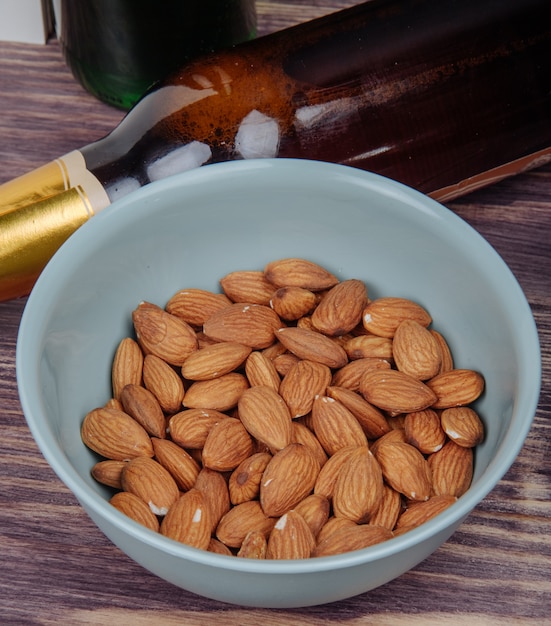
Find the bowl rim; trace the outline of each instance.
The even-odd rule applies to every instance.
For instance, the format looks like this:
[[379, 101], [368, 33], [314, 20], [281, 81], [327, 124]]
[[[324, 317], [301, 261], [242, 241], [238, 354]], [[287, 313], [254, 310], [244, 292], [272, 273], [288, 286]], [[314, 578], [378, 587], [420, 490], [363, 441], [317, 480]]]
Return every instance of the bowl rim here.
[[[411, 548], [429, 538], [449, 530], [448, 534], [492, 491], [514, 462], [525, 442], [538, 405], [541, 381], [541, 357], [539, 339], [535, 321], [525, 295], [512, 271], [489, 242], [462, 218], [428, 196], [396, 181], [377, 174], [338, 164], [300, 159], [256, 159], [218, 163], [179, 174], [149, 184], [116, 201], [77, 230], [56, 252], [39, 277], [29, 297], [22, 315], [16, 346], [16, 376], [21, 404], [27, 424], [42, 454], [56, 474], [86, 510], [104, 518], [117, 529], [152, 547], [189, 561], [224, 569], [252, 573], [293, 574], [341, 569], [379, 560]], [[408, 532], [381, 543], [359, 550], [331, 556], [289, 561], [260, 561], [217, 554], [197, 549], [165, 537], [138, 524], [114, 508], [75, 471], [57, 441], [40, 430], [40, 422], [43, 418], [40, 404], [31, 390], [40, 381], [37, 349], [40, 326], [36, 311], [44, 308], [43, 302], [51, 302], [55, 295], [50, 278], [56, 274], [67, 275], [70, 271], [64, 256], [75, 253], [78, 257], [81, 244], [108, 227], [109, 220], [123, 220], [137, 198], [149, 198], [175, 187], [182, 189], [189, 182], [208, 185], [212, 177], [232, 176], [238, 173], [251, 173], [262, 168], [269, 175], [274, 171], [298, 171], [311, 175], [347, 177], [351, 182], [378, 193], [383, 193], [439, 218], [444, 217], [476, 239], [497, 262], [508, 279], [512, 297], [518, 299], [528, 317], [525, 330], [528, 339], [526, 348], [536, 359], [534, 365], [537, 381], [535, 393], [525, 401], [527, 416], [513, 434], [509, 429], [501, 443], [502, 454], [491, 460], [483, 474], [453, 505], [428, 522]], [[157, 209], [151, 203], [144, 211], [153, 212]]]

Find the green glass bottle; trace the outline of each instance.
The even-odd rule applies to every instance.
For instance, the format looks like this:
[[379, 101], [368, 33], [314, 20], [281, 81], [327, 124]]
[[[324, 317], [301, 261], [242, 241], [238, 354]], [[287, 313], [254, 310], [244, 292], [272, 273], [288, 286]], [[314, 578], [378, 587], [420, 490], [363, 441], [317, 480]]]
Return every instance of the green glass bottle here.
[[103, 101], [122, 109], [129, 109], [152, 84], [195, 57], [253, 38], [256, 33], [256, 13], [254, 0], [165, 0], [159, 3], [152, 0], [61, 0], [58, 4], [57, 29], [65, 60], [77, 80], [90, 92]]

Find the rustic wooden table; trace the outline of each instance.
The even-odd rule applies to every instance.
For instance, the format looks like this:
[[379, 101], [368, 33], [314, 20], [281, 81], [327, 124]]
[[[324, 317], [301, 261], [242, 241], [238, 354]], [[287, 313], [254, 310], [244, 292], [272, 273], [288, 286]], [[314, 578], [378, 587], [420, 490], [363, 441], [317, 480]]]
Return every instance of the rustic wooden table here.
[[[521, 284], [532, 307], [540, 333], [544, 375], [539, 407], [523, 450], [506, 476], [444, 545], [416, 568], [371, 593], [325, 606], [296, 610], [257, 610], [221, 604], [184, 592], [158, 579], [128, 559], [103, 536], [45, 462], [31, 437], [19, 404], [15, 372], [15, 349], [19, 322], [26, 299], [0, 303], [0, 623], [10, 626], [18, 624], [135, 624], [211, 624], [215, 618], [219, 624], [356, 624], [551, 624], [551, 245], [551, 165], [547, 165], [449, 203], [449, 207], [481, 232], [505, 259]], [[103, 136], [122, 118], [122, 113], [95, 100], [75, 83], [64, 63], [56, 40], [44, 46], [0, 43], [0, 183]], [[258, 1], [261, 34], [357, 3], [349, 0]]]

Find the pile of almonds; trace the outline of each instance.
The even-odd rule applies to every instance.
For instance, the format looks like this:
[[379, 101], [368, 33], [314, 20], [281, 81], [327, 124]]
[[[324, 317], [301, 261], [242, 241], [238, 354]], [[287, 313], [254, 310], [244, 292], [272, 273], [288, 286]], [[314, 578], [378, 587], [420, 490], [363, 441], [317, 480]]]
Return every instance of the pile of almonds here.
[[412, 300], [396, 297], [369, 299], [365, 283], [357, 279], [341, 280], [314, 262], [290, 257], [269, 263], [264, 270], [235, 271], [220, 279], [221, 294], [194, 288], [177, 291], [164, 308], [143, 301], [132, 314], [135, 337], [124, 337], [117, 348], [112, 365], [113, 398], [87, 414], [81, 428], [83, 442], [103, 458], [91, 470], [96, 480], [115, 489], [111, 504], [138, 522], [177, 541], [217, 553], [257, 559], [298, 559], [331, 555], [367, 547], [410, 530], [444, 510], [468, 489], [473, 475], [473, 448], [483, 440], [484, 430], [480, 417], [470, 405], [484, 390], [484, 377], [474, 370], [455, 368], [447, 340], [433, 328], [429, 312]]

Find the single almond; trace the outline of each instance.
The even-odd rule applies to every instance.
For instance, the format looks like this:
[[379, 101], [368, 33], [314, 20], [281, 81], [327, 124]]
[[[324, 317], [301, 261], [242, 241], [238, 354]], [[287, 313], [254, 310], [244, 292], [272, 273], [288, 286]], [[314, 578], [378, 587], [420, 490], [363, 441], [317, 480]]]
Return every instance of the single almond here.
[[196, 489], [191, 489], [179, 497], [162, 521], [160, 531], [166, 537], [193, 547], [204, 550], [208, 549], [211, 537], [211, 523], [209, 517], [209, 508], [203, 493]]
[[349, 339], [343, 346], [350, 360], [355, 360], [365, 358], [375, 358], [389, 360], [393, 358], [392, 347], [392, 339], [370, 334], [362, 334]]
[[362, 281], [355, 279], [348, 279], [337, 284], [328, 291], [321, 300], [311, 315], [311, 320], [314, 328], [326, 335], [333, 336], [345, 335], [359, 324], [362, 318], [362, 313], [368, 302], [367, 288]]
[[317, 544], [312, 553], [312, 557], [318, 557], [331, 556], [343, 553], [362, 549], [382, 542], [392, 538], [393, 534], [390, 530], [378, 526], [365, 524], [359, 525], [346, 525], [336, 530]]
[[367, 446], [367, 438], [360, 424], [354, 415], [341, 403], [328, 396], [317, 396], [314, 401], [312, 409], [312, 423], [315, 434], [329, 457], [342, 448], [352, 446]]
[[251, 500], [237, 505], [233, 507], [223, 516], [218, 525], [216, 531], [216, 537], [223, 543], [231, 548], [240, 548], [247, 535], [251, 532], [256, 531], [261, 533], [267, 538], [276, 522], [277, 518], [270, 517], [265, 514], [258, 500]]
[[458, 445], [452, 441], [448, 441], [441, 450], [432, 454], [428, 457], [428, 464], [431, 470], [433, 490], [435, 495], [447, 495], [459, 497], [465, 493], [471, 485], [473, 474], [473, 452], [472, 448], [465, 447]]
[[241, 395], [238, 402], [238, 413], [241, 421], [249, 433], [256, 439], [264, 444], [270, 449], [275, 451], [283, 449], [291, 442], [292, 430], [292, 423], [290, 411], [284, 400], [273, 388], [265, 386], [253, 386], [245, 390]]
[[294, 286], [279, 287], [270, 298], [270, 305], [280, 318], [287, 321], [292, 321], [297, 320], [309, 314], [317, 305], [318, 299], [315, 293], [307, 289]]
[[443, 410], [440, 416], [442, 428], [447, 436], [458, 445], [466, 447], [475, 447], [483, 441], [485, 432], [484, 425], [480, 417], [476, 411], [470, 407], [461, 406], [463, 407], [453, 407]]
[[398, 519], [402, 511], [402, 498], [399, 492], [396, 491], [385, 483], [383, 486], [383, 492], [380, 504], [376, 511], [369, 519], [369, 524], [383, 527], [393, 531]]
[[275, 332], [282, 326], [282, 322], [275, 312], [268, 306], [251, 303], [235, 303], [213, 314], [203, 325], [204, 334], [217, 341], [222, 341], [239, 343], [255, 349], [262, 349], [271, 345], [275, 340]]
[[249, 434], [239, 419], [232, 417], [226, 417], [211, 428], [202, 451], [202, 456], [203, 466], [215, 470], [223, 472], [228, 471], [233, 471], [239, 464], [253, 453], [253, 442]]
[[249, 500], [258, 499], [260, 491], [260, 484], [264, 471], [272, 457], [271, 453], [265, 452], [257, 452], [248, 457], [239, 464], [231, 474], [229, 478], [228, 484], [230, 500], [233, 505], [237, 505]]
[[357, 393], [344, 387], [329, 386], [326, 391], [328, 396], [339, 402], [347, 408], [354, 416], [358, 421], [368, 439], [376, 439], [389, 432], [390, 428], [389, 424], [383, 413], [364, 399], [364, 398]]
[[321, 468], [327, 462], [328, 456], [316, 436], [306, 425], [295, 420], [293, 420], [292, 427], [292, 435], [291, 442], [301, 444], [305, 446], [310, 450], [317, 460]]
[[178, 486], [182, 491], [186, 491], [190, 489], [194, 486], [200, 471], [200, 467], [196, 460], [184, 449], [171, 440], [152, 438], [155, 455], [155, 459], [169, 472], [176, 482]]
[[442, 409], [459, 406], [465, 406], [475, 401], [482, 393], [484, 389], [484, 378], [479, 372], [468, 369], [454, 369], [442, 373], [427, 381], [426, 384], [436, 396], [436, 399], [432, 405], [433, 408]]
[[321, 363], [331, 368], [340, 368], [348, 362], [348, 358], [344, 349], [328, 337], [318, 332], [302, 328], [292, 327], [282, 327], [276, 333], [277, 339], [291, 352], [301, 359], [309, 360]]
[[204, 494], [206, 503], [209, 509], [209, 518], [211, 525], [211, 533], [214, 533], [217, 526], [220, 520], [230, 509], [230, 499], [228, 485], [225, 478], [222, 473], [203, 466], [198, 475], [194, 488], [200, 491]]
[[196, 381], [202, 381], [214, 379], [231, 372], [236, 369], [244, 362], [251, 352], [251, 348], [242, 344], [233, 342], [219, 342], [198, 350], [189, 356], [182, 365], [181, 369], [181, 373], [184, 379]]
[[357, 523], [365, 523], [372, 517], [381, 504], [383, 493], [383, 478], [381, 468], [373, 455], [366, 446], [358, 446], [343, 464], [339, 472], [335, 485], [332, 502], [335, 516], [348, 518]]
[[365, 373], [375, 370], [387, 370], [391, 369], [391, 365], [389, 361], [383, 358], [369, 357], [364, 358], [351, 361], [336, 371], [334, 372], [331, 384], [336, 387], [341, 387], [349, 389], [353, 391], [359, 391], [360, 387], [360, 383]]
[[381, 467], [383, 475], [387, 484], [410, 500], [421, 501], [428, 500], [432, 492], [431, 471], [427, 461], [417, 448], [407, 443], [393, 442], [378, 447], [374, 454]]
[[151, 436], [162, 438], [166, 437], [166, 430], [165, 417], [161, 407], [154, 394], [144, 387], [133, 384], [128, 384], [121, 390], [120, 399], [125, 412], [135, 419]]
[[225, 411], [234, 408], [237, 404], [242, 393], [249, 387], [248, 382], [244, 375], [237, 372], [231, 372], [217, 378], [204, 381], [194, 381], [187, 390], [183, 401], [183, 405], [188, 408], [213, 409], [220, 411]]
[[321, 529], [328, 522], [330, 511], [330, 503], [328, 499], [322, 495], [313, 493], [305, 498], [295, 506], [294, 511], [302, 516], [308, 525], [313, 536], [317, 537]]
[[413, 502], [409, 504], [406, 510], [402, 513], [398, 519], [396, 526], [397, 531], [411, 530], [430, 520], [456, 502], [457, 498], [449, 495], [432, 496], [429, 500], [422, 502]]
[[337, 479], [343, 466], [357, 448], [356, 444], [339, 449], [330, 456], [327, 461], [320, 470], [314, 486], [314, 493], [331, 501], [332, 499]]
[[233, 552], [229, 548], [216, 538], [211, 537], [207, 550], [212, 553], [219, 554], [226, 556], [234, 556]]
[[122, 471], [125, 466], [126, 461], [106, 460], [97, 462], [92, 468], [91, 473], [94, 479], [100, 483], [118, 490], [122, 490], [121, 477]]
[[123, 490], [133, 493], [144, 501], [155, 515], [165, 515], [177, 500], [180, 492], [174, 479], [168, 471], [160, 463], [148, 457], [136, 457], [127, 463], [121, 475], [121, 481]]
[[174, 294], [165, 306], [167, 312], [180, 318], [193, 327], [198, 328], [202, 327], [206, 320], [210, 317], [217, 311], [232, 303], [224, 294], [217, 293], [202, 289], [192, 288], [188, 289], [183, 289]]
[[411, 319], [406, 319], [399, 324], [393, 338], [393, 357], [397, 369], [419, 380], [426, 380], [435, 376], [440, 372], [442, 353], [438, 342], [433, 335], [426, 327]]
[[315, 539], [305, 519], [295, 511], [289, 510], [278, 519], [269, 535], [267, 549], [266, 558], [283, 560], [302, 559], [309, 558], [311, 553], [315, 546]]
[[297, 362], [301, 360], [295, 355], [289, 352], [276, 356], [273, 360], [273, 364], [278, 374], [282, 379], [290, 370]]
[[266, 279], [263, 271], [251, 270], [241, 270], [232, 272], [226, 275], [220, 280], [220, 284], [225, 295], [234, 303], [241, 303], [245, 302], [263, 305], [269, 305], [271, 297], [275, 290], [274, 285]]
[[[389, 443], [393, 443], [397, 442], [402, 443], [408, 443], [404, 428], [391, 428], [391, 430], [371, 443], [370, 448], [371, 452], [377, 457], [377, 449]], [[388, 422], [390, 425], [391, 421], [389, 418]]]
[[203, 448], [208, 434], [213, 426], [220, 421], [228, 416], [227, 415], [215, 409], [188, 409], [171, 416], [168, 422], [168, 430], [172, 441], [184, 448], [193, 449], [199, 449]]
[[140, 456], [153, 457], [153, 448], [150, 437], [145, 429], [129, 415], [116, 409], [102, 408], [92, 409], [85, 417], [81, 429], [81, 436], [85, 445], [98, 454], [108, 459], [123, 461]]
[[381, 297], [370, 301], [363, 311], [362, 322], [365, 329], [369, 332], [376, 335], [384, 337], [392, 338], [401, 322], [407, 319], [416, 321], [424, 327], [428, 327], [432, 321], [430, 314], [419, 304], [409, 299], [397, 297]]
[[422, 410], [434, 405], [437, 397], [435, 392], [424, 383], [400, 371], [390, 369], [388, 370], [373, 370], [365, 373], [360, 382], [360, 392], [367, 401], [380, 409], [396, 413], [407, 413]]
[[404, 428], [407, 441], [418, 449], [424, 454], [430, 454], [441, 449], [446, 441], [446, 434], [442, 428], [440, 415], [434, 410], [430, 408], [406, 414], [404, 422]]
[[440, 373], [442, 373], [454, 369], [454, 363], [452, 353], [448, 344], [446, 340], [442, 334], [434, 329], [430, 329], [431, 333], [437, 342], [440, 350], [441, 358], [441, 362]]
[[264, 267], [264, 272], [266, 279], [278, 287], [293, 286], [300, 287], [314, 291], [319, 291], [331, 288], [339, 282], [337, 278], [327, 270], [321, 266], [309, 260], [298, 258], [286, 258], [270, 262]]
[[135, 521], [155, 532], [159, 532], [160, 527], [158, 519], [143, 500], [134, 494], [126, 491], [120, 491], [113, 495], [109, 501], [112, 506]]
[[326, 365], [318, 362], [307, 360], [299, 360], [292, 366], [282, 380], [279, 389], [279, 393], [286, 403], [293, 418], [299, 417], [305, 415], [311, 411], [314, 399], [318, 395], [325, 395], [328, 385], [330, 385], [332, 377], [331, 369]]
[[281, 379], [272, 359], [261, 351], [252, 351], [245, 362], [245, 374], [248, 380], [250, 386], [267, 386], [272, 388], [278, 392]]
[[143, 302], [132, 312], [132, 318], [138, 342], [146, 354], [152, 353], [161, 358], [172, 365], [181, 366], [185, 359], [198, 348], [196, 335], [192, 327], [183, 320], [151, 303]]
[[315, 484], [320, 468], [318, 462], [310, 450], [301, 444], [292, 443], [276, 453], [268, 464], [263, 474], [260, 486], [260, 503], [266, 515], [270, 517], [279, 517], [295, 506], [311, 492]]
[[267, 548], [267, 540], [263, 532], [257, 530], [253, 530], [248, 532], [243, 541], [237, 553], [237, 557], [261, 560], [266, 558]]
[[120, 398], [120, 394], [125, 385], [132, 383], [132, 384], [141, 385], [144, 360], [144, 356], [138, 343], [130, 337], [125, 337], [119, 344], [116, 350], [112, 365], [112, 384], [113, 396], [116, 400]]
[[341, 528], [346, 527], [355, 527], [358, 525], [354, 522], [346, 518], [340, 518], [332, 516], [327, 521], [324, 525], [320, 530], [317, 537], [317, 543], [321, 543], [327, 539], [333, 533]]
[[183, 381], [176, 371], [165, 361], [156, 355], [150, 354], [145, 356], [143, 367], [143, 381], [145, 388], [149, 390], [156, 398], [163, 411], [168, 414], [174, 414], [181, 409], [185, 391]]

